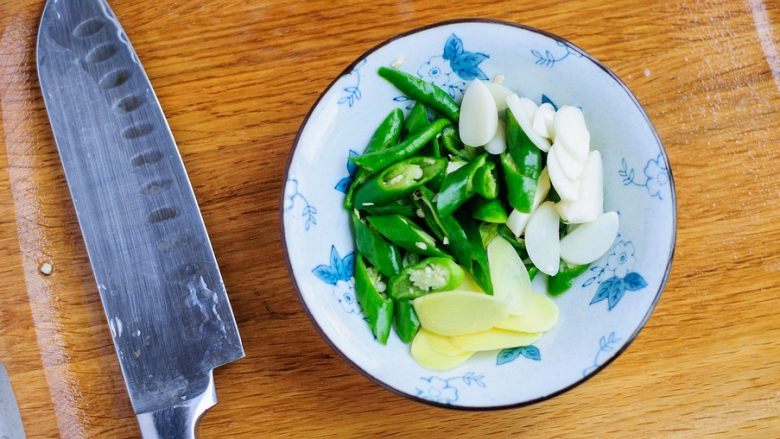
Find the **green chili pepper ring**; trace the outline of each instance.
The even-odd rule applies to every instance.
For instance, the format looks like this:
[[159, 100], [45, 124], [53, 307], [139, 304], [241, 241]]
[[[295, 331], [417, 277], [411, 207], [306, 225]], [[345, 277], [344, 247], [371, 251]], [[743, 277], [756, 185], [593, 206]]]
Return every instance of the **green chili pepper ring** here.
[[441, 158], [423, 157], [417, 156], [397, 163], [389, 167], [372, 177], [355, 191], [354, 205], [359, 208], [390, 203], [405, 197], [444, 171], [446, 164], [446, 160]]
[[462, 268], [451, 259], [442, 257], [432, 257], [402, 269], [400, 273], [391, 279], [389, 285], [389, 295], [395, 299], [412, 299], [432, 292], [452, 290], [461, 284], [466, 276]]

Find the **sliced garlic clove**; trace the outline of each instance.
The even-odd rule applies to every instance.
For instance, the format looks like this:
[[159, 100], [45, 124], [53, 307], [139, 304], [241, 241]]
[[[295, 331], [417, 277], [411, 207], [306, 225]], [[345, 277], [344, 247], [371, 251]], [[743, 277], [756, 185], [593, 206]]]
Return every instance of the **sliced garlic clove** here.
[[533, 203], [533, 208], [531, 213], [520, 212], [514, 208], [508, 217], [507, 224], [508, 227], [516, 237], [519, 237], [523, 232], [534, 209], [536, 209], [547, 196], [551, 187], [549, 175], [546, 166], [542, 171], [537, 181], [537, 187]]
[[571, 201], [563, 200], [555, 205], [562, 219], [569, 223], [586, 223], [594, 220], [603, 213], [603, 165], [601, 155], [599, 151], [591, 151], [584, 169], [580, 178], [580, 185], [577, 201]]
[[505, 125], [503, 121], [499, 120], [497, 129], [494, 137], [484, 146], [484, 150], [489, 153], [493, 155], [497, 155], [503, 153], [507, 147], [506, 142], [505, 129]]
[[538, 107], [532, 100], [524, 97], [519, 97], [515, 94], [510, 94], [506, 99], [508, 107], [517, 120], [520, 126], [531, 141], [541, 150], [545, 152], [549, 151], [550, 147], [550, 141], [536, 133], [533, 127], [533, 119]]
[[569, 264], [576, 265], [588, 264], [596, 260], [605, 254], [612, 245], [617, 235], [619, 226], [619, 218], [616, 212], [608, 212], [601, 215], [594, 221], [580, 225], [573, 231], [564, 237], [560, 242], [560, 257]]
[[579, 108], [571, 106], [564, 106], [555, 113], [554, 124], [555, 140], [566, 148], [571, 155], [580, 160], [585, 162], [590, 146], [590, 134], [587, 128], [582, 112]]
[[461, 104], [459, 124], [459, 128], [461, 140], [464, 144], [473, 147], [483, 146], [488, 143], [496, 134], [498, 126], [498, 114], [495, 101], [489, 90], [482, 81], [475, 79], [469, 85], [466, 90]]
[[496, 104], [497, 110], [499, 112], [506, 110], [507, 106], [506, 100], [507, 96], [514, 93], [508, 88], [500, 84], [493, 82], [486, 82], [485, 84], [488, 89], [493, 97]]
[[579, 191], [580, 181], [568, 178], [564, 172], [556, 153], [558, 148], [552, 148], [548, 154], [547, 159], [547, 167], [551, 183], [562, 200], [567, 200], [574, 201], [578, 199], [579, 195]]
[[584, 160], [581, 160], [573, 155], [557, 141], [552, 147], [551, 150], [555, 149], [555, 154], [559, 164], [561, 165], [561, 169], [566, 177], [572, 180], [578, 180], [580, 177], [584, 169], [588, 159], [587, 154]]
[[514, 208], [508, 217], [506, 225], [512, 232], [517, 238], [523, 233], [526, 226], [531, 215], [531, 213], [520, 212]]
[[551, 276], [558, 272], [560, 264], [559, 216], [552, 202], [545, 202], [538, 207], [532, 214], [527, 226], [525, 234], [526, 249], [532, 262], [540, 271]]
[[532, 124], [535, 132], [541, 136], [550, 139], [554, 139], [554, 128], [555, 108], [549, 103], [545, 102], [540, 105], [535, 113]]

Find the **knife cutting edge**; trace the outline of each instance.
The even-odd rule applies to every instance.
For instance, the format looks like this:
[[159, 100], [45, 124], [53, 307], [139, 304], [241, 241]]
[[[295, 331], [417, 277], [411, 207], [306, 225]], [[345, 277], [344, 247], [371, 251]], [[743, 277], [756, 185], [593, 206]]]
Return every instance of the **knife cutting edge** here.
[[127, 36], [105, 0], [47, 0], [38, 32], [37, 61], [39, 80], [53, 132], [132, 405], [145, 438], [194, 438], [197, 419], [216, 402], [212, 369], [244, 357], [241, 340], [213, 251], [182, 160], [154, 91]]

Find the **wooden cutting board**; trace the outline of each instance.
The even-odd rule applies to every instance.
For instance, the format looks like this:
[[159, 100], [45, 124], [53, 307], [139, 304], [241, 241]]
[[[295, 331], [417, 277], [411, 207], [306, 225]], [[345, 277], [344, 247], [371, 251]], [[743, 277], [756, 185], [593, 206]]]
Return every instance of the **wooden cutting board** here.
[[[420, 433], [435, 437], [461, 433], [467, 436], [612, 437], [780, 437], [780, 142], [780, 2], [699, 0], [538, 2], [346, 1], [113, 0], [111, 4], [128, 33], [154, 85], [182, 153], [221, 266], [248, 356], [215, 372], [220, 404], [202, 420], [201, 437], [338, 437]], [[589, 51], [621, 76], [644, 104], [668, 150], [677, 185], [679, 234], [673, 273], [659, 305], [644, 331], [624, 354], [594, 379], [555, 399], [522, 409], [485, 413], [449, 411], [421, 405], [385, 391], [350, 368], [317, 335], [298, 302], [283, 261], [279, 217], [284, 164], [300, 122], [321, 91], [350, 61], [386, 38], [418, 26], [459, 17], [492, 17], [535, 26], [561, 35]], [[0, 360], [6, 364], [15, 390], [29, 437], [118, 438], [138, 436], [37, 84], [34, 45], [42, 1], [0, 0]], [[44, 262], [54, 266], [48, 277], [39, 270]]]

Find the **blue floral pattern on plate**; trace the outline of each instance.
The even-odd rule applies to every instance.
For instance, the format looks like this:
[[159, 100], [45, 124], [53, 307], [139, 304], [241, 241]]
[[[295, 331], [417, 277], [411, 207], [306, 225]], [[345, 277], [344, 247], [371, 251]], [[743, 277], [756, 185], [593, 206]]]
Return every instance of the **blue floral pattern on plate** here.
[[645, 188], [650, 196], [658, 199], [663, 200], [662, 192], [666, 192], [666, 189], [669, 183], [669, 177], [668, 166], [663, 156], [660, 152], [656, 158], [648, 160], [643, 169], [644, 181], [638, 180], [634, 168], [629, 168], [627, 162], [624, 158], [621, 163], [621, 167], [618, 171], [618, 175], [622, 178], [623, 185], [627, 186], [631, 185]]
[[646, 287], [647, 283], [641, 274], [631, 271], [636, 261], [634, 244], [630, 241], [621, 240], [618, 234], [617, 241], [612, 247], [608, 254], [604, 265], [596, 265], [590, 268], [591, 276], [581, 286], [586, 287], [594, 283], [598, 284], [598, 288], [590, 303], [590, 305], [606, 300], [608, 304], [608, 311], [612, 310], [622, 299], [626, 291], [637, 291]]
[[562, 51], [558, 51], [557, 55], [547, 48], [543, 52], [536, 49], [531, 49], [531, 53], [535, 59], [535, 64], [551, 68], [555, 66], [555, 65], [571, 56], [583, 58], [583, 55], [566, 44], [557, 40], [556, 44], [564, 49]]
[[478, 375], [473, 372], [468, 372], [466, 374], [449, 378], [443, 378], [435, 376], [421, 377], [420, 380], [423, 384], [418, 384], [416, 391], [417, 396], [424, 399], [448, 405], [457, 402], [460, 396], [459, 393], [458, 385], [475, 386], [482, 388], [486, 388], [483, 375]]
[[354, 288], [354, 251], [341, 258], [334, 244], [333, 244], [330, 251], [330, 260], [328, 265], [320, 264], [312, 270], [313, 274], [321, 280], [332, 287], [332, 291], [337, 300], [341, 305], [345, 312], [350, 313], [359, 313], [359, 306], [357, 303]]
[[365, 64], [367, 60], [363, 60], [355, 66], [349, 75], [354, 78], [354, 84], [347, 86], [342, 89], [342, 95], [337, 102], [340, 105], [347, 104], [350, 108], [360, 100], [362, 96], [362, 93], [360, 89], [361, 79], [360, 74], [360, 70]]
[[[438, 86], [446, 91], [456, 100], [461, 98], [466, 86], [466, 82], [475, 79], [488, 80], [489, 78], [480, 67], [481, 63], [491, 57], [487, 54], [480, 52], [472, 52], [465, 50], [462, 39], [453, 33], [449, 36], [444, 45], [442, 55], [432, 56], [417, 69], [417, 75], [421, 78]], [[407, 109], [411, 107], [411, 99], [406, 96], [398, 96], [393, 99], [397, 102], [409, 102]]]
[[615, 351], [616, 347], [623, 339], [617, 337], [613, 330], [609, 335], [600, 337], [599, 342], [599, 349], [594, 356], [593, 363], [584, 369], [582, 373], [583, 377], [588, 375], [599, 367], [604, 362], [604, 354]]
[[558, 106], [547, 96], [548, 95], [542, 94], [541, 102], [542, 104], [547, 103], [549, 103], [553, 108], [556, 112], [558, 110]]
[[526, 346], [503, 349], [497, 354], [496, 365], [503, 365], [514, 361], [521, 356], [534, 361], [541, 361], [541, 351], [535, 346], [530, 345]]
[[[334, 188], [339, 191], [346, 194], [351, 184], [355, 174], [358, 169], [356, 165], [347, 159], [346, 166], [347, 172], [347, 176], [340, 179], [337, 183]], [[350, 149], [348, 153], [349, 157], [356, 156], [360, 154], [356, 151]]]
[[285, 214], [300, 210], [298, 217], [304, 219], [304, 228], [307, 232], [313, 226], [317, 224], [317, 211], [316, 207], [309, 203], [305, 196], [299, 191], [299, 181], [295, 178], [289, 177], [286, 182], [284, 192], [284, 205], [283, 207]]

